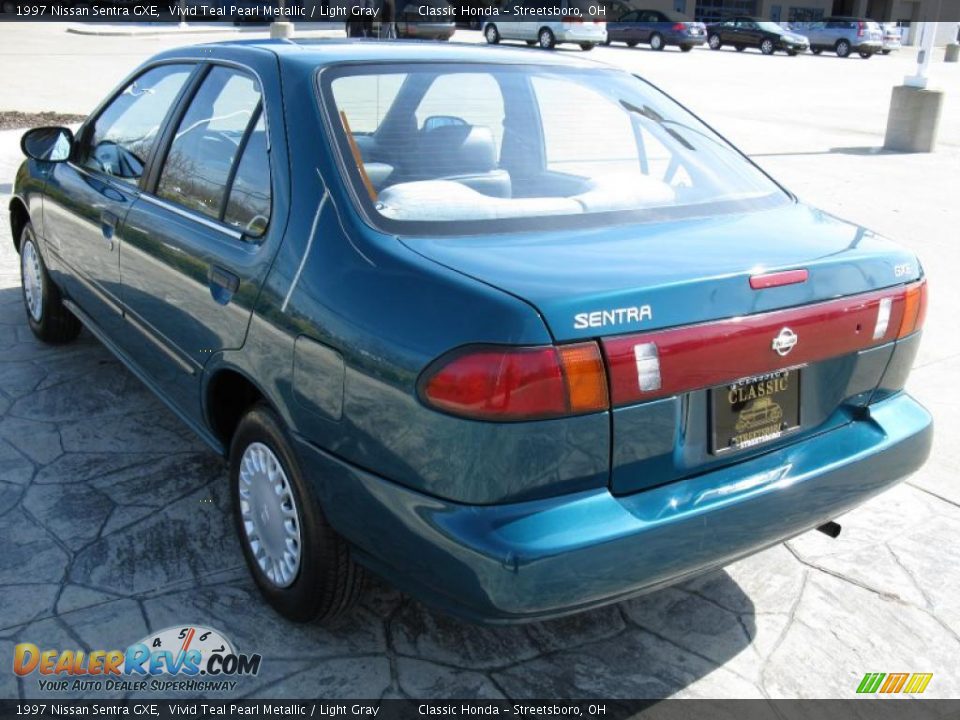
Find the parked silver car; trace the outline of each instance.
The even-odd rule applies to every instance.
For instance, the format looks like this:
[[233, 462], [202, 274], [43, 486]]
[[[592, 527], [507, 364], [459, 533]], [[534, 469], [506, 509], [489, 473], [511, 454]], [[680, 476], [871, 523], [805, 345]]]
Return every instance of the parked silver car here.
[[809, 39], [812, 53], [819, 54], [824, 51], [833, 51], [840, 57], [846, 57], [855, 52], [865, 59], [882, 50], [883, 31], [877, 22], [864, 19], [844, 17], [828, 17], [824, 21], [815, 23], [804, 29], [804, 33]]
[[585, 51], [607, 41], [606, 20], [598, 19], [597, 9], [598, 5], [587, 0], [507, 0], [496, 17], [489, 18], [484, 22], [483, 33], [487, 43], [496, 44], [503, 40], [524, 40], [529, 46], [538, 45], [544, 49], [550, 49], [561, 43], [576, 43]]
[[882, 35], [882, 45], [881, 54], [886, 55], [893, 51], [901, 49], [902, 45], [902, 30], [896, 23], [892, 22], [881, 23]]

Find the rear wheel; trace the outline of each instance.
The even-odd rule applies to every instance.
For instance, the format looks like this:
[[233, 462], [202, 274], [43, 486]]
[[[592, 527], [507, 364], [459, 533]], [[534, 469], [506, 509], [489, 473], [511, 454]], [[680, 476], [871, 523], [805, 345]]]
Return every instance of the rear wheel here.
[[332, 619], [351, 606], [361, 592], [363, 572], [351, 559], [348, 545], [329, 525], [310, 487], [305, 481], [281, 420], [265, 405], [259, 404], [248, 412], [240, 422], [231, 444], [230, 457], [230, 478], [236, 528], [248, 566], [264, 598], [284, 617], [297, 622]]
[[838, 57], [845, 58], [849, 56], [851, 49], [850, 43], [845, 40], [839, 40], [835, 46], [835, 51]]
[[553, 49], [555, 45], [555, 38], [552, 32], [549, 28], [542, 28], [538, 35], [538, 44], [543, 49]]
[[650, 38], [649, 42], [651, 49], [656, 51], [660, 51], [664, 49], [664, 42], [662, 36], [658, 33], [653, 33]]
[[580, 43], [580, 46], [581, 50], [585, 51], [589, 51], [593, 49], [595, 45], [594, 43]]
[[484, 31], [484, 36], [488, 44], [496, 44], [500, 42], [500, 35], [498, 30], [494, 24], [488, 24]]
[[719, 50], [722, 46], [721, 37], [717, 34], [711, 34], [708, 38], [708, 43], [709, 47], [713, 50]]
[[823, 52], [821, 48], [811, 48], [811, 52], [815, 55], [819, 55]]
[[764, 39], [760, 44], [760, 48], [761, 52], [765, 55], [772, 55], [775, 51], [775, 46], [772, 40], [768, 39]]
[[874, 53], [867, 51], [859, 51], [859, 56], [864, 59], [868, 59], [871, 58]]
[[82, 329], [80, 321], [64, 306], [59, 289], [52, 281], [44, 263], [31, 225], [28, 223], [22, 231], [20, 245], [20, 263], [23, 299], [29, 327], [35, 336], [43, 342], [54, 344], [66, 343], [75, 339]]
[[684, 52], [689, 52], [692, 50], [693, 46], [684, 44], [679, 46], [681, 51]]

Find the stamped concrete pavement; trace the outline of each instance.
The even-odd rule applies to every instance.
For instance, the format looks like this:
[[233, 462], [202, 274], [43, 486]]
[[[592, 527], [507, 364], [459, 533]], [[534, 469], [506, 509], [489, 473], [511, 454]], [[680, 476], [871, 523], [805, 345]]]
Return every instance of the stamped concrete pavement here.
[[[803, 198], [905, 241], [922, 256], [933, 287], [927, 333], [909, 389], [934, 411], [938, 434], [931, 462], [906, 482], [841, 519], [845, 531], [837, 541], [813, 532], [707, 576], [635, 600], [562, 620], [510, 628], [484, 628], [450, 620], [374, 580], [359, 608], [330, 628], [287, 624], [262, 603], [248, 577], [230, 521], [224, 466], [87, 332], [69, 347], [47, 348], [33, 339], [24, 321], [17, 261], [5, 216], [0, 217], [0, 539], [0, 657], [9, 662], [15, 642], [91, 650], [123, 647], [156, 630], [182, 623], [208, 624], [224, 632], [240, 650], [264, 655], [261, 675], [238, 686], [236, 693], [261, 697], [841, 697], [850, 697], [867, 671], [933, 671], [927, 696], [960, 698], [960, 679], [952, 674], [960, 648], [960, 488], [957, 484], [960, 358], [954, 309], [960, 307], [960, 252], [955, 244], [960, 212], [954, 196], [960, 137], [930, 157], [889, 155], [869, 150], [875, 140], [862, 128], [786, 133], [730, 102], [718, 110], [724, 131]], [[16, 132], [0, 133], [0, 202], [4, 212], [18, 155]], [[0, 671], [0, 697], [40, 697], [35, 681]], [[713, 54], [690, 53], [700, 74], [710, 73]], [[740, 56], [745, 72], [759, 66]]]

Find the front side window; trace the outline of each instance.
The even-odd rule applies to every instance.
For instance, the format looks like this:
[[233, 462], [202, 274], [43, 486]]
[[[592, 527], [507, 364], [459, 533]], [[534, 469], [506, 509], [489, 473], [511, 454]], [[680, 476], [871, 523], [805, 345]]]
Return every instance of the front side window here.
[[101, 113], [93, 124], [82, 163], [86, 168], [107, 174], [134, 184], [139, 180], [168, 113], [191, 73], [194, 66], [179, 64], [159, 66], [145, 72], [124, 89]]
[[[641, 80], [616, 70], [541, 66], [462, 64], [448, 65], [408, 65], [404, 67], [346, 66], [321, 74], [321, 91], [340, 152], [345, 178], [370, 219], [390, 232], [438, 234], [602, 224], [617, 214], [617, 221], [680, 217], [750, 210], [790, 202], [789, 196], [733, 148], [672, 100]], [[386, 103], [384, 88], [391, 88]]]
[[260, 111], [261, 95], [259, 85], [253, 77], [241, 71], [216, 65], [209, 72], [194, 96], [178, 127], [164, 162], [156, 192], [158, 196], [209, 217], [222, 219], [226, 204], [227, 188], [242, 147], [248, 140], [248, 131], [253, 131]]

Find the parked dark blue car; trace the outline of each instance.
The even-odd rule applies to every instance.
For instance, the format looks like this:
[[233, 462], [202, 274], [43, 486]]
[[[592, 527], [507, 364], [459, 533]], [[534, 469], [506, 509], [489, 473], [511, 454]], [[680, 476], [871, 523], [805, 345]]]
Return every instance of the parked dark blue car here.
[[706, 26], [679, 13], [654, 10], [630, 10], [613, 22], [607, 22], [607, 45], [616, 42], [624, 42], [631, 48], [641, 43], [649, 44], [652, 50], [662, 50], [668, 46], [678, 46], [682, 51], [687, 52], [706, 42]]
[[699, 120], [643, 80], [598, 64], [517, 50], [410, 43], [253, 41], [170, 49], [134, 72], [78, 129], [42, 128], [28, 132], [10, 206], [13, 237], [20, 254], [27, 322], [41, 340], [65, 343], [87, 327], [216, 451], [228, 458], [237, 529], [253, 575], [269, 602], [295, 621], [332, 617], [357, 596], [364, 566], [433, 604], [478, 620], [510, 621], [558, 615], [613, 601], [717, 567], [822, 524], [891, 486], [921, 465], [931, 447], [931, 418], [902, 388], [918, 348], [926, 298], [922, 269], [913, 254], [866, 230], [801, 204]]

